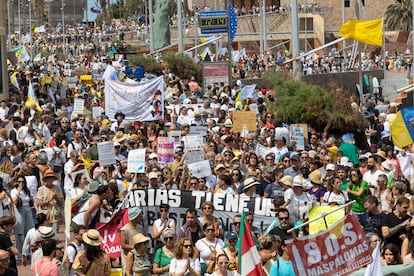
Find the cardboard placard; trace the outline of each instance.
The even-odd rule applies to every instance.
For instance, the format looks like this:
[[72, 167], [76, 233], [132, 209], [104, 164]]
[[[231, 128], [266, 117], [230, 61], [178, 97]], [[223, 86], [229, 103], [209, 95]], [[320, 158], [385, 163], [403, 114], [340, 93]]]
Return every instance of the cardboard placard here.
[[254, 111], [242, 111], [240, 112], [234, 112], [233, 115], [233, 131], [236, 132], [240, 132], [242, 131], [244, 127], [246, 127], [248, 131], [255, 131], [257, 130], [256, 123], [257, 118], [256, 116], [256, 112]]
[[73, 112], [71, 113], [76, 114], [83, 114], [84, 110], [84, 108], [85, 100], [80, 98], [76, 98], [75, 100], [74, 98], [74, 103]]
[[158, 161], [160, 163], [172, 163], [174, 160], [174, 138], [170, 137], [158, 137], [157, 149]]
[[92, 109], [92, 117], [96, 119], [97, 118], [102, 115], [101, 108], [102, 107], [97, 106], [93, 106]]
[[184, 137], [183, 138], [186, 151], [187, 150], [194, 150], [201, 149], [203, 146], [203, 137], [200, 135], [188, 135]]
[[186, 164], [191, 164], [199, 162], [204, 160], [204, 151], [202, 150], [194, 150], [187, 152], [185, 162], [186, 160]]
[[290, 133], [291, 141], [295, 141], [297, 145], [297, 149], [300, 150], [304, 150], [305, 146], [306, 145], [307, 145], [309, 141], [308, 138], [308, 129], [307, 124], [292, 124], [290, 127]]

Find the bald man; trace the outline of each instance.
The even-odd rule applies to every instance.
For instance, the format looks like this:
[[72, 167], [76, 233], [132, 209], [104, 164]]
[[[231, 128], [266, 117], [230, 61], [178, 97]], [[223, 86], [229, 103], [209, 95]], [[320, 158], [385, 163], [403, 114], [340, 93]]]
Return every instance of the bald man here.
[[0, 276], [17, 276], [17, 272], [13, 269], [9, 268], [10, 261], [10, 257], [8, 252], [6, 250], [0, 249]]

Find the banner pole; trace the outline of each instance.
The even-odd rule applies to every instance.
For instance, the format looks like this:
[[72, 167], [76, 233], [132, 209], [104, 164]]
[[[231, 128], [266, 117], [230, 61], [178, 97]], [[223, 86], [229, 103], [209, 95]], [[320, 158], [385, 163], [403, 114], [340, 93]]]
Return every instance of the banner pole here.
[[326, 216], [330, 214], [346, 207], [350, 205], [351, 205], [357, 201], [355, 200], [352, 201], [339, 207], [324, 214], [316, 218], [306, 222], [302, 223], [302, 224], [292, 228], [287, 231], [287, 233], [289, 233], [297, 229], [305, 226], [321, 218], [325, 218]]

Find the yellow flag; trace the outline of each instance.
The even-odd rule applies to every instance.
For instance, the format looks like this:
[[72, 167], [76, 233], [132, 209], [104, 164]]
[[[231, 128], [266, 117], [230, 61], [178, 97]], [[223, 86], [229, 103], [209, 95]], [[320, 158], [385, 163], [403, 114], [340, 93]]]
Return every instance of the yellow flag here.
[[366, 44], [382, 46], [383, 44], [383, 29], [382, 18], [378, 19], [372, 20], [351, 20], [342, 25], [340, 29], [340, 35], [345, 38], [353, 39]]

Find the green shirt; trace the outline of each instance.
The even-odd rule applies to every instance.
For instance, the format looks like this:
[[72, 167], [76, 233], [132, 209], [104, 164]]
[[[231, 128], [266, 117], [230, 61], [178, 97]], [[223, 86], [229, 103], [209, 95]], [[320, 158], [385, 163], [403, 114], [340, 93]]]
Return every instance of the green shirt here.
[[157, 250], [154, 256], [154, 263], [158, 263], [160, 268], [162, 268], [170, 264], [171, 260], [176, 257], [174, 256], [170, 257], [166, 255], [163, 249], [163, 247], [162, 247], [158, 249]]
[[[352, 209], [351, 210], [355, 212], [365, 212], [366, 210], [364, 207], [364, 200], [367, 195], [368, 195], [369, 187], [368, 189], [368, 184], [366, 181], [362, 181], [360, 185], [353, 184], [351, 190], [355, 192], [358, 192], [361, 188], [365, 190], [363, 194], [359, 197], [349, 194], [348, 193], [350, 201], [355, 200], [357, 201], [352, 205]], [[350, 187], [351, 182], [347, 182], [344, 190], [345, 190]]]

